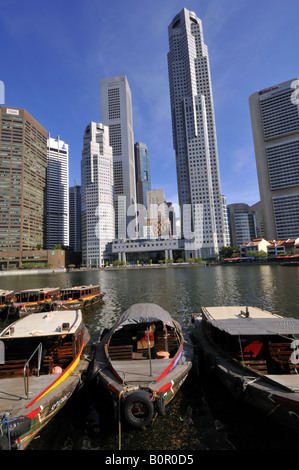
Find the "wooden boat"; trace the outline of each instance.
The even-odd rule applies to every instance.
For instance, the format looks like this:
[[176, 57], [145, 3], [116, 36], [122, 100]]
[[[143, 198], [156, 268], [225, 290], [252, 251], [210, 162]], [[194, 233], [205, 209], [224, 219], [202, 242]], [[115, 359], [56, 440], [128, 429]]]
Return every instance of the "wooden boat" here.
[[188, 335], [182, 331], [180, 326], [167, 312], [157, 305], [150, 304], [135, 304], [126, 311], [109, 331], [104, 330], [101, 340], [96, 347], [94, 366], [97, 370], [100, 381], [110, 393], [127, 423], [132, 426], [137, 428], [148, 425], [157, 414], [164, 414], [166, 405], [175, 395], [186, 378], [192, 366], [193, 345]]
[[52, 310], [52, 304], [57, 301], [60, 297], [60, 289], [57, 287], [53, 288], [49, 287], [44, 287], [46, 288], [41, 288], [24, 290], [15, 293], [15, 298], [13, 307], [10, 308], [10, 314], [16, 314], [22, 316], [30, 313], [41, 312], [46, 312]]
[[84, 308], [95, 304], [99, 302], [103, 299], [104, 293], [102, 293], [99, 285], [91, 286], [79, 286], [60, 289], [60, 300], [56, 304], [55, 309], [69, 309]]
[[82, 312], [75, 311], [40, 313], [30, 314], [9, 325], [0, 335], [0, 400], [0, 449], [25, 449], [35, 436], [64, 405], [74, 392], [80, 388], [87, 376], [90, 363], [88, 356], [90, 340], [89, 334], [82, 320]]
[[9, 313], [10, 307], [14, 306], [13, 305], [14, 297], [14, 291], [0, 289], [0, 313]]
[[295, 339], [299, 332], [299, 319], [288, 318], [273, 314], [255, 307], [231, 306], [203, 307], [201, 314], [194, 316], [194, 320], [199, 362], [208, 371], [213, 371], [220, 380], [231, 393], [237, 399], [254, 406], [263, 413], [281, 424], [298, 431], [299, 427], [299, 376], [298, 372], [299, 354], [299, 341]]

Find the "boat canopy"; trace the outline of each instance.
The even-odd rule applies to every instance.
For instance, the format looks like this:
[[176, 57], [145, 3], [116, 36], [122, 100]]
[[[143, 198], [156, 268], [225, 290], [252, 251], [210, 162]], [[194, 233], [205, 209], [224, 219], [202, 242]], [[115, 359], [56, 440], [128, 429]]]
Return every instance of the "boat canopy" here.
[[141, 303], [133, 305], [123, 313], [115, 324], [109, 332], [109, 336], [125, 326], [132, 325], [137, 325], [141, 323], [152, 323], [161, 321], [173, 328], [175, 328], [173, 321], [169, 313], [159, 306], [155, 304], [151, 303]]
[[62, 335], [65, 334], [74, 334], [78, 327], [82, 321], [82, 315], [81, 310], [69, 310], [62, 313], [58, 311], [55, 311], [47, 313], [33, 313], [22, 318], [11, 324], [0, 333], [0, 339], [9, 338], [19, 338], [37, 336]]
[[241, 319], [229, 320], [209, 320], [210, 323], [217, 328], [231, 335], [273, 335], [277, 334], [282, 335], [294, 335], [299, 334], [299, 320], [291, 318], [284, 318], [280, 320], [276, 318], [272, 319], [265, 319], [239, 318]]
[[203, 307], [202, 311], [207, 320], [215, 327], [231, 335], [299, 335], [299, 319], [288, 317], [282, 317], [257, 308], [248, 307]]

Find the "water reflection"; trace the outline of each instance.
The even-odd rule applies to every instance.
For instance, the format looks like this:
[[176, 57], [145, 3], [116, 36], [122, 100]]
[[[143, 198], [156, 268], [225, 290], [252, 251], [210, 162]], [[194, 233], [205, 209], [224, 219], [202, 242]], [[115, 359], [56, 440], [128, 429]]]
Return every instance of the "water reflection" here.
[[97, 338], [103, 328], [112, 326], [121, 313], [135, 302], [154, 302], [167, 310], [186, 326], [190, 324], [190, 314], [199, 311], [203, 305], [253, 305], [287, 316], [298, 316], [299, 292], [298, 288], [299, 274], [299, 267], [270, 266], [266, 265], [249, 265], [247, 266], [221, 266], [168, 268], [144, 269], [133, 268], [128, 269], [93, 271], [84, 271], [54, 274], [8, 276], [0, 278], [0, 288], [18, 290], [39, 287], [68, 287], [77, 285], [100, 284], [102, 289], [106, 294], [104, 303], [92, 309], [85, 313], [87, 323], [92, 326], [93, 337]]

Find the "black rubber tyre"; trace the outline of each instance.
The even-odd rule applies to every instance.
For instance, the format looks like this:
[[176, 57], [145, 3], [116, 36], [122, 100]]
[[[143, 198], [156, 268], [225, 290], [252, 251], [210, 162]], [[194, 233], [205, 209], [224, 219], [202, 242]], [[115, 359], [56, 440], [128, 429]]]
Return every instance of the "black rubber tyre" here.
[[152, 401], [150, 398], [149, 393], [143, 390], [130, 393], [126, 398], [124, 404], [124, 414], [125, 418], [129, 424], [133, 427], [138, 428], [147, 426], [152, 420], [154, 415], [154, 406]]

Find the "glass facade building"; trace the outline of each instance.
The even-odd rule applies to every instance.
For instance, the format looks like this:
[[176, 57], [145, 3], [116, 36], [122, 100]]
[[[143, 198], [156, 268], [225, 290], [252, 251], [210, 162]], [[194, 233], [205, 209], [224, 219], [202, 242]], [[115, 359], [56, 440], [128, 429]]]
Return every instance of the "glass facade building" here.
[[143, 205], [147, 208], [147, 192], [151, 190], [151, 181], [150, 158], [150, 154], [148, 148], [145, 144], [141, 142], [137, 142], [134, 147], [135, 157], [136, 186], [137, 203]]

